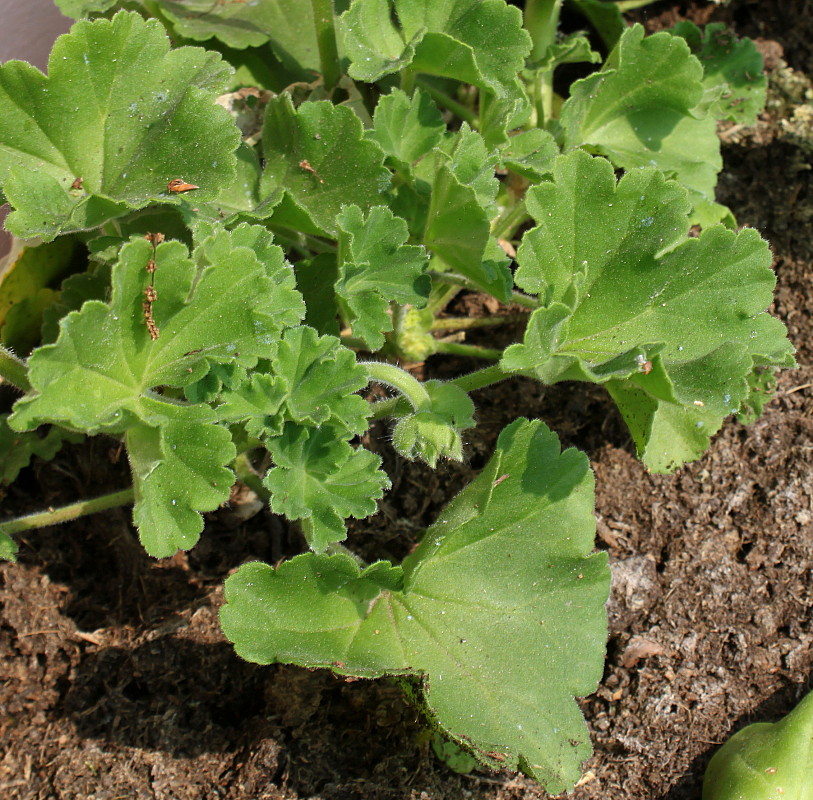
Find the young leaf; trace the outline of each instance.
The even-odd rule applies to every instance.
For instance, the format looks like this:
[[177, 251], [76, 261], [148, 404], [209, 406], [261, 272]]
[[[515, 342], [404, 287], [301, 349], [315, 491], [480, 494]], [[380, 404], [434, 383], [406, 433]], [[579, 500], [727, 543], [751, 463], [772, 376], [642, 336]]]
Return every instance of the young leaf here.
[[461, 432], [475, 425], [473, 403], [467, 393], [453, 384], [433, 380], [422, 383], [431, 400], [431, 407], [399, 418], [393, 432], [393, 446], [403, 457], [411, 459], [420, 458], [434, 468], [439, 458], [446, 457], [459, 461], [463, 459]]
[[353, 0], [349, 10], [341, 16], [339, 30], [343, 38], [345, 53], [350, 59], [349, 74], [355, 79], [371, 82], [407, 68], [476, 85], [503, 97], [513, 91], [517, 75], [531, 49], [530, 35], [522, 28], [521, 11], [500, 0]]
[[703, 68], [682, 39], [663, 32], [644, 38], [644, 29], [638, 24], [625, 31], [601, 70], [573, 84], [570, 97], [562, 108], [561, 116], [566, 148], [582, 147], [606, 155], [616, 166], [627, 170], [651, 165], [674, 177], [691, 191], [693, 205], [714, 204], [714, 188], [722, 163], [715, 119], [710, 114], [698, 119], [695, 112], [704, 97]]
[[428, 94], [418, 88], [411, 97], [399, 89], [394, 89], [391, 93], [380, 98], [374, 113], [374, 128], [368, 132], [368, 137], [376, 141], [387, 155], [395, 159], [401, 167], [411, 170], [411, 165], [433, 150], [442, 140], [446, 127], [442, 116]]
[[167, 187], [173, 179], [200, 186], [197, 195], [201, 200], [213, 199], [234, 174], [234, 152], [240, 136], [227, 111], [213, 103], [231, 71], [218, 55], [198, 48], [183, 47], [171, 52], [160, 22], [122, 11], [111, 20], [81, 21], [57, 41], [50, 56], [48, 78], [25, 62], [9, 61], [0, 68], [0, 184], [14, 210], [5, 224], [18, 237], [52, 239], [60, 233], [97, 227], [109, 219], [154, 202], [173, 203], [177, 196]]
[[572, 449], [560, 454], [557, 438], [542, 423], [519, 420], [500, 433], [496, 453], [482, 473], [442, 514], [401, 569], [380, 561], [362, 572], [349, 556], [300, 555], [277, 568], [258, 563], [245, 565], [225, 583], [227, 603], [220, 613], [224, 631], [242, 657], [260, 663], [284, 662], [330, 668], [341, 674], [373, 678], [387, 674], [420, 676], [425, 707], [439, 727], [493, 768], [522, 768], [555, 794], [571, 788], [579, 776], [579, 764], [591, 753], [587, 730], [573, 697], [592, 691], [601, 675], [606, 627], [604, 604], [610, 586], [605, 554], [590, 555], [594, 538], [593, 482], [586, 457]]
[[355, 435], [363, 433], [368, 428], [369, 404], [356, 393], [368, 383], [365, 368], [358, 364], [354, 353], [341, 345], [336, 337], [319, 335], [311, 328], [300, 326], [286, 331], [270, 359], [273, 374], [256, 373], [249, 382], [222, 396], [223, 403], [217, 408], [220, 420], [228, 422], [249, 421], [248, 432], [257, 437], [280, 436], [283, 422], [290, 421], [318, 427], [326, 423]]
[[575, 32], [567, 35], [559, 41], [550, 46], [540, 61], [532, 64], [530, 69], [551, 72], [555, 70], [559, 65], [567, 63], [600, 63], [602, 59], [599, 53], [593, 50], [591, 44], [583, 32]]
[[393, 330], [392, 318], [389, 312], [389, 301], [421, 307], [426, 304], [430, 288], [430, 279], [425, 274], [428, 258], [423, 247], [405, 244], [409, 235], [406, 223], [384, 206], [374, 206], [365, 220], [359, 207], [352, 205], [344, 208], [337, 218], [339, 229], [339, 276], [335, 286], [336, 295], [346, 304], [353, 335], [365, 342], [371, 351], [379, 350], [385, 342], [383, 333]]
[[738, 731], [715, 754], [708, 765], [703, 782], [703, 800], [735, 800], [739, 798], [755, 799], [781, 797], [797, 800], [810, 800], [813, 794], [810, 777], [813, 772], [813, 756], [810, 745], [813, 734], [813, 692], [811, 692], [784, 718], [775, 723], [753, 723]]
[[385, 154], [374, 141], [365, 140], [361, 123], [356, 115], [348, 108], [336, 106], [326, 101], [305, 103], [296, 110], [289, 94], [284, 94], [269, 103], [266, 114], [263, 137], [265, 168], [261, 181], [260, 192], [266, 203], [278, 203], [274, 210], [273, 219], [274, 223], [308, 233], [336, 235], [337, 229], [336, 217], [344, 205], [355, 204], [365, 212], [382, 201], [382, 194], [389, 185], [390, 174], [383, 166]]
[[231, 47], [238, 48], [257, 47], [267, 42], [286, 68], [312, 80], [312, 72], [320, 69], [319, 54], [311, 3], [300, 0], [264, 0], [260, 2], [226, 2], [213, 4], [212, 0], [159, 0], [159, 7], [180, 34], [189, 39], [201, 41], [215, 37]]
[[264, 484], [271, 492], [271, 509], [293, 520], [307, 520], [303, 527], [309, 546], [316, 552], [323, 552], [328, 545], [346, 538], [344, 519], [350, 516], [362, 518], [375, 512], [377, 500], [389, 486], [389, 480], [380, 467], [380, 457], [362, 448], [354, 449], [346, 442], [346, 431], [328, 424], [316, 428], [287, 423], [280, 437], [270, 440], [268, 446], [276, 465], [266, 476]]
[[685, 39], [694, 55], [700, 60], [704, 70], [703, 82], [708, 96], [714, 99], [709, 112], [717, 119], [727, 119], [741, 124], [752, 125], [765, 105], [767, 78], [764, 73], [762, 56], [751, 39], [738, 40], [722, 23], [708, 24], [703, 31], [687, 19], [676, 24], [670, 32]]
[[[180, 242], [165, 242], [155, 247], [143, 237], [126, 244], [113, 271], [111, 302], [90, 301], [64, 319], [57, 343], [37, 349], [29, 361], [29, 375], [34, 391], [17, 403], [9, 423], [16, 430], [32, 429], [41, 422], [58, 422], [88, 432], [127, 433], [133, 465], [137, 503], [134, 514], [143, 540], [152, 556], [170, 555], [179, 547], [190, 547], [203, 525], [199, 515], [226, 500], [232, 482], [223, 466], [235, 457], [228, 433], [217, 431], [215, 412], [205, 405], [189, 405], [157, 392], [157, 387], [184, 387], [201, 379], [213, 364], [255, 364], [258, 358], [273, 355], [283, 322], [295, 315], [287, 305], [290, 295], [275, 295], [275, 277], [282, 263], [282, 252], [269, 246], [264, 251], [267, 264], [260, 263], [253, 250], [239, 242], [260, 241], [268, 234], [263, 230], [255, 236], [247, 226], [232, 233], [219, 230], [194, 253], [200, 272]], [[145, 292], [151, 285], [155, 294], [147, 314]], [[172, 476], [184, 476], [183, 487]], [[269, 257], [275, 250], [279, 264]]]
[[770, 303], [775, 280], [768, 246], [753, 229], [734, 234], [718, 225], [691, 239], [687, 237], [689, 222], [685, 191], [654, 169], [630, 171], [617, 184], [610, 163], [579, 151], [557, 158], [553, 180], [529, 189], [526, 204], [539, 225], [526, 234], [518, 252], [517, 286], [540, 296], [544, 306], [532, 313], [523, 344], [509, 346], [502, 359], [503, 368], [533, 374], [546, 383], [575, 379], [607, 384], [632, 430], [641, 455], [651, 470], [664, 471], [699, 455], [723, 418], [737, 409], [748, 393], [747, 378], [755, 363], [787, 366], [794, 363], [783, 325], [763, 311]]

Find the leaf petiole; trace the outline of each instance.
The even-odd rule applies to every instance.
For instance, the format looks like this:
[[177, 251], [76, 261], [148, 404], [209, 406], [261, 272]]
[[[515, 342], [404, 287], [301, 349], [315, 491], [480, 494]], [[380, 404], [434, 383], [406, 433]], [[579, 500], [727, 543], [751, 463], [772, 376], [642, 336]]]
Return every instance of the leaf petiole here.
[[0, 524], [0, 534], [12, 535], [39, 528], [58, 524], [74, 520], [85, 516], [132, 503], [134, 499], [134, 492], [131, 488], [89, 500], [82, 501], [56, 509], [35, 513], [7, 521]]
[[0, 346], [0, 378], [4, 382], [8, 383], [23, 392], [27, 392], [31, 390], [31, 385], [28, 379], [28, 369], [26, 363], [7, 348]]
[[399, 392], [410, 404], [415, 412], [431, 409], [431, 398], [425, 387], [419, 381], [406, 371], [394, 365], [380, 362], [359, 362], [367, 371], [368, 379], [388, 386]]
[[323, 81], [326, 89], [330, 90], [337, 84], [340, 77], [341, 71], [336, 39], [335, 22], [335, 14], [332, 0], [311, 0]]

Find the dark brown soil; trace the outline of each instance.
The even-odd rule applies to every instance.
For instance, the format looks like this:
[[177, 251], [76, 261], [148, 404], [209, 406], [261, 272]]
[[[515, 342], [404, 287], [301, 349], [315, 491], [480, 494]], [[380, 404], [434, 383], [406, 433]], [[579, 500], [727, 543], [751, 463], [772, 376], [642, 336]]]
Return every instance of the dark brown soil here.
[[[543, 418], [564, 440], [589, 452], [597, 477], [598, 547], [608, 549], [614, 573], [606, 672], [597, 693], [583, 702], [596, 750], [574, 795], [579, 800], [686, 800], [699, 798], [703, 771], [712, 752], [732, 731], [754, 720], [776, 720], [810, 688], [813, 638], [813, 448], [811, 230], [813, 184], [805, 142], [782, 131], [778, 117], [786, 108], [767, 114], [755, 131], [724, 131], [726, 168], [720, 194], [742, 223], [759, 228], [773, 243], [779, 285], [775, 310], [788, 324], [802, 368], [782, 374], [777, 397], [753, 426], [729, 422], [704, 459], [672, 476], [650, 476], [635, 459], [626, 430], [603, 391], [581, 384], [543, 388], [520, 379], [475, 395], [480, 423], [469, 437], [467, 465], [444, 465], [436, 472], [398, 460], [377, 440], [395, 487], [376, 517], [354, 526], [349, 544], [362, 554], [401, 558], [442, 505], [483, 466], [503, 425], [519, 415]], [[223, 578], [243, 561], [258, 558], [273, 562], [302, 550], [298, 536], [265, 511], [245, 523], [229, 508], [211, 515], [200, 544], [188, 554], [157, 562], [144, 556], [122, 510], [24, 536], [20, 564], [0, 566], [0, 797], [16, 800], [147, 800], [273, 800], [505, 800], [546, 796], [531, 780], [508, 773], [455, 775], [433, 757], [418, 718], [391, 682], [344, 681], [329, 674], [282, 666], [261, 668], [239, 661], [222, 637], [217, 622]], [[806, 0], [772, 3], [741, 0], [723, 9], [706, 3], [653, 6], [648, 23], [654, 28], [685, 13], [700, 21], [723, 19], [747, 35], [761, 38], [772, 68], [782, 70], [781, 54], [792, 69], [813, 74], [813, 23]], [[4, 500], [3, 514], [19, 514], [123, 488], [128, 474], [109, 442], [99, 439], [25, 471]], [[442, 377], [461, 369], [460, 362], [436, 358], [427, 365], [427, 374]]]

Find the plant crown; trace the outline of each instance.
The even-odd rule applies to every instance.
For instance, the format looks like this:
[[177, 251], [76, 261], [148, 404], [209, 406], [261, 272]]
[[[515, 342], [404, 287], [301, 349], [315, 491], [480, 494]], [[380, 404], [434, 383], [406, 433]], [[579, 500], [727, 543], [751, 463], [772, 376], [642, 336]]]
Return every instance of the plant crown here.
[[[336, 0], [239, 2], [235, 0], [56, 0], [78, 22], [55, 43], [46, 75], [22, 61], [0, 66], [0, 188], [12, 209], [6, 228], [23, 241], [9, 259], [0, 297], [0, 373], [24, 392], [0, 427], [3, 481], [10, 482], [33, 455], [52, 457], [63, 440], [99, 433], [123, 442], [133, 476], [134, 521], [147, 553], [160, 558], [195, 546], [208, 513], [228, 501], [236, 474], [283, 516], [299, 523], [310, 550], [277, 567], [248, 563], [227, 580], [222, 627], [240, 655], [260, 663], [283, 661], [360, 677], [398, 676], [436, 727], [491, 768], [521, 768], [555, 794], [573, 787], [591, 747], [575, 698], [593, 691], [602, 672], [609, 576], [606, 554], [594, 554], [593, 479], [585, 455], [565, 449], [541, 421], [516, 420], [501, 433], [489, 465], [440, 515], [405, 562], [364, 564], [342, 547], [348, 517], [367, 518], [390, 484], [379, 457], [359, 444], [375, 420], [390, 419], [394, 449], [410, 460], [462, 459], [465, 432], [476, 424], [470, 391], [510, 377], [603, 384], [614, 400], [648, 469], [666, 473], [701, 455], [726, 416], [760, 411], [774, 369], [794, 364], [783, 324], [767, 313], [774, 285], [769, 247], [754, 229], [735, 230], [731, 212], [714, 200], [721, 163], [717, 121], [753, 122], [765, 99], [758, 51], [713, 24], [702, 31], [688, 22], [652, 36], [625, 24], [615, 4], [567, 0], [598, 35], [556, 33], [561, 0], [529, 0], [522, 11], [502, 0]], [[502, 349], [480, 347], [440, 333], [497, 320], [447, 320], [443, 310], [463, 290], [484, 293], [517, 310], [523, 333]], [[395, 363], [424, 360], [436, 352], [486, 360], [489, 366], [451, 381], [419, 381]], [[563, 64], [588, 64], [565, 98], [554, 92], [553, 75]], [[0, 555], [13, 559], [24, 518], [0, 526]], [[372, 403], [359, 394], [371, 381], [391, 388], [393, 398]]]

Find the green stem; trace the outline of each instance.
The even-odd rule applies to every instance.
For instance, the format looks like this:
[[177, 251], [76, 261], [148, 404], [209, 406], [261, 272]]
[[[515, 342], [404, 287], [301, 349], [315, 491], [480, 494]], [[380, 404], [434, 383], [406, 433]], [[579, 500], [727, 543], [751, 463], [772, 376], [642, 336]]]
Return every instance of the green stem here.
[[463, 330], [484, 327], [500, 326], [500, 325], [523, 321], [527, 321], [528, 315], [524, 313], [497, 316], [476, 318], [467, 318], [469, 317], [457, 318], [451, 317], [447, 318], [435, 319], [432, 323], [431, 330]]
[[454, 379], [449, 382], [468, 393], [498, 383], [511, 377], [513, 377], [511, 373], [507, 373], [498, 365], [494, 365]]
[[433, 273], [433, 278], [437, 277], [437, 282], [433, 285], [426, 308], [433, 316], [440, 312], [460, 293], [461, 289], [458, 285], [447, 283], [443, 283], [443, 273]]
[[415, 83], [422, 89], [440, 106], [449, 110], [460, 119], [468, 123], [472, 128], [477, 129], [479, 126], [479, 119], [477, 114], [470, 108], [459, 102], [443, 91], [438, 89], [424, 79], [418, 78]]
[[0, 533], [12, 535], [39, 528], [66, 522], [85, 516], [132, 503], [134, 499], [134, 492], [132, 488], [90, 500], [82, 501], [57, 509], [32, 514], [10, 520], [0, 524]]
[[267, 504], [270, 498], [270, 492], [263, 484], [261, 477], [255, 472], [245, 451], [234, 460], [233, 465], [237, 478], [256, 494], [262, 500]]
[[[439, 272], [429, 271], [429, 275], [435, 280], [442, 281], [460, 286], [475, 292], [481, 292], [483, 290], [466, 277], [456, 273], [448, 272]], [[514, 290], [511, 296], [512, 302], [527, 308], [534, 309], [539, 308], [539, 302], [537, 298], [522, 293]]]
[[0, 346], [0, 377], [2, 381], [8, 383], [23, 392], [27, 392], [31, 390], [31, 385], [28, 379], [28, 369], [25, 362], [14, 354], [7, 348]]
[[[533, 46], [529, 60], [533, 62], [542, 59], [550, 46], [556, 42], [562, 0], [526, 0], [524, 16], [525, 27], [531, 35]], [[552, 117], [553, 107], [553, 74], [550, 69], [537, 74], [529, 91], [534, 106], [536, 118], [533, 123], [539, 127]]]
[[521, 225], [532, 217], [528, 212], [524, 200], [521, 200], [508, 209], [495, 219], [491, 226], [492, 235], [499, 240], [504, 239], [510, 239]]
[[657, 2], [657, 0], [615, 0], [615, 4], [622, 13], [644, 7]]
[[436, 347], [436, 353], [481, 358], [492, 360], [499, 360], [502, 356], [502, 351], [494, 349], [454, 342], [448, 342], [438, 341]]
[[331, 90], [339, 81], [341, 70], [336, 39], [335, 22], [335, 16], [333, 0], [311, 0], [323, 81], [326, 89]]
[[381, 383], [394, 389], [406, 398], [416, 412], [431, 408], [431, 398], [424, 386], [414, 376], [394, 365], [381, 362], [359, 362], [367, 371], [368, 380]]
[[[494, 365], [454, 379], [449, 382], [464, 391], [471, 392], [505, 380], [514, 376], [510, 373], [506, 373], [499, 365]], [[371, 421], [404, 415], [411, 412], [407, 408], [399, 409], [399, 405], [404, 407], [403, 398], [395, 397], [372, 404]]]
[[416, 76], [414, 71], [407, 67], [402, 70], [400, 76], [400, 89], [410, 96], [414, 93], [416, 81]]

